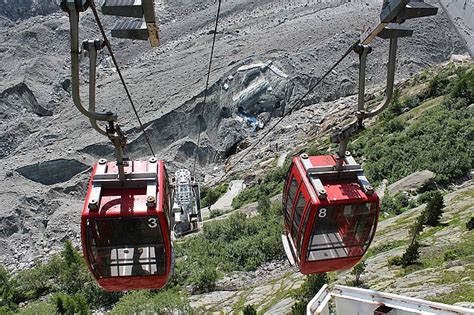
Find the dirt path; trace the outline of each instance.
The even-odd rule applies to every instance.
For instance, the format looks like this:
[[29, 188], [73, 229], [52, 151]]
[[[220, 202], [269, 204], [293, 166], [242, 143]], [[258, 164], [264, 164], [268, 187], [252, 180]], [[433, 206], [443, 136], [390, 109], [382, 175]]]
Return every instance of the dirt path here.
[[228, 191], [223, 195], [210, 207], [208, 207], [201, 209], [202, 214], [204, 218], [209, 218], [210, 213], [210, 209], [214, 210], [218, 210], [229, 211], [233, 209], [231, 205], [233, 200], [239, 193], [241, 191], [245, 188], [244, 180], [235, 180], [231, 182]]

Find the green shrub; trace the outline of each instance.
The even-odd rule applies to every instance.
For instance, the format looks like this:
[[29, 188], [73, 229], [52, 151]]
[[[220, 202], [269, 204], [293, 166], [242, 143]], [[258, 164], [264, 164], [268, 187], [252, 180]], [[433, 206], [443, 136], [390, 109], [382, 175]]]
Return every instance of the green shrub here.
[[252, 305], [248, 305], [244, 307], [242, 313], [243, 311], [243, 315], [256, 315], [257, 313], [257, 312], [254, 306]]
[[420, 105], [421, 103], [420, 97], [416, 96], [412, 96], [403, 99], [402, 106], [404, 108], [412, 109]]
[[426, 97], [435, 97], [443, 95], [447, 93], [447, 87], [449, 83], [449, 81], [446, 73], [445, 72], [441, 72], [437, 74], [436, 74], [429, 83]]
[[175, 312], [185, 314], [190, 313], [191, 310], [186, 295], [182, 292], [177, 291], [173, 289], [163, 289], [155, 293], [148, 291], [139, 291], [131, 292], [123, 296], [111, 311], [111, 314], [115, 314], [119, 315], [126, 314], [171, 314]]
[[[39, 263], [29, 269], [21, 271], [10, 279], [11, 288], [13, 296], [13, 302], [17, 304], [34, 300], [46, 295], [53, 293], [55, 297], [50, 306], [58, 308], [59, 313], [69, 313], [75, 308], [79, 314], [88, 311], [88, 308], [108, 307], [116, 303], [121, 295], [120, 293], [109, 293], [102, 290], [89, 273], [82, 256], [72, 245], [68, 240], [64, 245], [64, 248], [60, 255], [54, 255], [47, 263]], [[48, 308], [49, 306], [41, 304], [42, 307]], [[25, 312], [29, 312], [30, 308], [26, 308]]]
[[450, 97], [456, 99], [461, 99], [465, 100], [465, 104], [469, 105], [474, 103], [474, 71], [472, 67], [466, 71], [460, 74], [460, 78], [452, 86], [450, 93]]
[[84, 296], [78, 295], [73, 295], [73, 296], [65, 294], [56, 294], [53, 298], [54, 304], [56, 307], [56, 313], [63, 315], [71, 315], [78, 314], [82, 315], [90, 313], [88, 307], [87, 302]]
[[213, 189], [205, 186], [200, 187], [200, 196], [201, 208], [207, 207], [210, 206], [216, 202], [222, 195], [226, 193], [229, 187], [229, 183], [223, 183]]
[[7, 313], [16, 310], [18, 306], [17, 303], [18, 302], [14, 295], [16, 295], [15, 288], [16, 284], [12, 278], [11, 274], [2, 266], [0, 266], [0, 285], [1, 283], [0, 290], [0, 314]]
[[381, 206], [381, 210], [390, 213], [397, 215], [401, 214], [409, 205], [409, 201], [408, 197], [404, 194], [402, 193], [398, 193], [394, 196], [392, 196], [386, 191], [383, 198], [382, 197]]
[[469, 221], [466, 224], [466, 228], [471, 231], [472, 230], [474, 229], [474, 217], [471, 217]]
[[118, 302], [112, 310], [111, 314], [115, 314], [119, 315], [126, 314], [139, 314], [143, 313], [151, 308], [151, 291], [133, 291], [135, 292], [130, 292], [122, 296]]
[[398, 266], [402, 265], [402, 257], [398, 256], [393, 256], [388, 259], [388, 265], [393, 266], [395, 265]]
[[269, 196], [267, 195], [262, 195], [258, 200], [257, 211], [262, 215], [267, 215], [270, 210], [271, 206], [271, 202]]
[[419, 205], [427, 203], [432, 199], [436, 191], [426, 191], [417, 196], [417, 202]]
[[449, 261], [454, 260], [458, 257], [457, 256], [456, 250], [449, 250], [445, 252], [443, 257], [444, 259], [444, 261]]
[[214, 209], [216, 210], [210, 210], [210, 216], [208, 217], [212, 218], [210, 219], [218, 217], [223, 215], [224, 213], [223, 211], [219, 209]]
[[306, 304], [316, 295], [323, 286], [329, 282], [328, 277], [326, 273], [322, 273], [318, 274], [307, 275], [302, 285], [295, 293], [295, 297], [296, 297], [303, 301], [306, 301]]
[[291, 314], [294, 315], [306, 315], [306, 311], [307, 303], [303, 301], [297, 301], [292, 307]]
[[409, 231], [409, 234], [412, 239], [412, 242], [416, 237], [420, 236], [419, 235], [423, 230], [423, 226], [426, 222], [426, 213], [423, 211], [417, 218], [415, 222], [411, 227]]
[[319, 274], [307, 275], [301, 287], [293, 292], [293, 296], [297, 299], [297, 302], [293, 305], [292, 310], [292, 314], [306, 314], [306, 306], [311, 299], [315, 296], [324, 285], [329, 282], [329, 280], [326, 273]]
[[258, 201], [262, 196], [267, 195], [270, 197], [282, 192], [288, 169], [289, 164], [282, 167], [277, 167], [269, 171], [264, 178], [259, 180], [254, 186], [248, 187], [242, 191], [233, 199], [232, 204], [233, 208], [236, 209], [240, 208], [241, 206], [249, 203]]
[[217, 280], [219, 276], [215, 266], [208, 265], [204, 265], [196, 271], [193, 275], [190, 280], [196, 287], [200, 291], [205, 291], [203, 292], [211, 291], [214, 287]]
[[176, 244], [175, 251], [177, 261], [185, 259], [179, 266], [179, 275], [184, 283], [192, 284], [204, 290], [219, 276], [219, 271], [227, 272], [237, 270], [253, 270], [265, 262], [283, 258], [284, 254], [280, 239], [283, 228], [282, 218], [278, 207], [272, 207], [266, 216], [261, 215], [250, 218], [241, 213], [233, 213], [226, 219], [207, 223], [204, 227], [202, 233], [181, 243]]

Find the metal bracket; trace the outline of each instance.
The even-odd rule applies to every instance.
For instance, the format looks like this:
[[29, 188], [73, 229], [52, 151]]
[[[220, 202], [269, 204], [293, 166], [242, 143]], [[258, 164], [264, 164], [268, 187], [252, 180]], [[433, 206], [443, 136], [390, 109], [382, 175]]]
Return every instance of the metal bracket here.
[[61, 9], [69, 14], [71, 10], [79, 12], [83, 12], [88, 9], [89, 5], [89, 0], [62, 0], [60, 4]]
[[[90, 197], [88, 205], [88, 207], [91, 211], [95, 211], [99, 209], [100, 202], [102, 189], [102, 183], [96, 181], [95, 183], [93, 180], [92, 184], [92, 188]], [[107, 168], [107, 160], [103, 159], [100, 159], [96, 168], [96, 175], [102, 174], [106, 174]]]
[[158, 170], [158, 166], [156, 158], [150, 158], [148, 166], [148, 171], [145, 173], [133, 173], [123, 174], [124, 178], [120, 180], [120, 174], [107, 173], [107, 160], [103, 159], [99, 160], [92, 183], [92, 189], [89, 201], [88, 206], [91, 211], [95, 211], [99, 209], [100, 201], [103, 188], [135, 188], [146, 187], [146, 192], [147, 200], [146, 204], [148, 208], [154, 208], [157, 204], [156, 196], [158, 191], [158, 179], [157, 174]]
[[341, 128], [342, 127], [336, 127], [333, 129], [333, 133], [331, 136], [331, 143], [336, 144], [338, 144], [344, 140], [360, 132], [363, 128], [364, 127], [360, 125], [359, 121], [356, 120], [349, 124]]
[[155, 8], [155, 4], [154, 0], [106, 0], [102, 6], [102, 13], [106, 15], [140, 18], [144, 18], [144, 22], [140, 21], [128, 20], [118, 22], [112, 30], [111, 32], [113, 37], [142, 40], [149, 40], [152, 47], [159, 46], [160, 42], [158, 31], [158, 26], [156, 21]]
[[123, 149], [127, 143], [127, 139], [123, 132], [118, 124], [114, 124], [114, 122], [109, 122], [109, 125], [106, 130], [106, 134], [113, 144], [115, 148], [115, 153], [116, 161], [119, 172], [119, 178], [121, 181], [125, 180], [124, 164]]
[[313, 167], [308, 158], [307, 154], [302, 154], [300, 157], [303, 165], [307, 171], [307, 175], [316, 191], [319, 199], [327, 199], [327, 193], [323, 184], [323, 180], [328, 180], [350, 178], [356, 178], [363, 191], [368, 195], [373, 194], [374, 190], [367, 179], [364, 175], [363, 170], [360, 164], [358, 164], [352, 156], [350, 152], [345, 152], [342, 158], [336, 155], [336, 160], [342, 165]]

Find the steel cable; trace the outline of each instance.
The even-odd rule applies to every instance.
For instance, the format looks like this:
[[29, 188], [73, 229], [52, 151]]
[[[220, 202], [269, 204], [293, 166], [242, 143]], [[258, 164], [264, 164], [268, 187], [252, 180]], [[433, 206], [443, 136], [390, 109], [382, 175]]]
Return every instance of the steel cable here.
[[212, 44], [210, 57], [209, 62], [206, 82], [204, 94], [204, 98], [202, 107], [201, 114], [198, 118], [199, 122], [199, 131], [197, 141], [197, 146], [196, 148], [192, 174], [195, 176], [195, 172], [198, 155], [200, 147], [202, 128], [202, 122], [206, 104], [209, 85], [211, 69], [212, 69], [212, 64], [214, 52], [217, 33], [219, 19], [221, 8], [221, 4], [222, 0], [218, 0], [218, 6], [216, 18]]

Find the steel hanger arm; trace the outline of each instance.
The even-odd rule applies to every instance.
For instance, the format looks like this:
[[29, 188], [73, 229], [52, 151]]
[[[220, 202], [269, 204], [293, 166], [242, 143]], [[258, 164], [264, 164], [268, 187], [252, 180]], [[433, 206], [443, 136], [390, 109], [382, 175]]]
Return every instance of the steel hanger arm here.
[[[71, 70], [72, 92], [72, 96], [74, 104], [82, 114], [88, 117], [96, 130], [103, 134], [104, 132], [102, 129], [98, 128], [97, 123], [92, 121], [117, 121], [117, 114], [110, 112], [95, 112], [95, 94], [88, 97], [90, 102], [92, 99], [92, 104], [89, 104], [89, 110], [85, 109], [82, 103], [80, 95], [80, 83], [79, 76], [80, 70], [79, 59], [80, 55], [79, 42], [79, 14], [74, 1], [63, 1], [63, 9], [65, 5], [68, 10], [70, 23], [71, 37]], [[96, 62], [92, 55], [91, 57], [91, 64], [90, 75], [94, 74], [94, 79], [89, 83], [94, 84], [94, 87], [90, 88], [90, 92], [95, 92], [95, 68], [91, 68]]]
[[394, 84], [396, 65], [397, 39], [396, 37], [390, 39], [389, 58], [387, 66], [387, 75], [386, 88], [385, 95], [383, 100], [374, 110], [367, 112], [363, 109], [359, 108], [358, 117], [360, 119], [362, 119], [374, 117], [381, 113], [389, 105], [391, 101], [393, 96]]
[[[83, 43], [84, 47], [89, 53], [90, 64], [89, 75], [89, 106], [88, 111], [91, 113], [95, 113], [96, 107], [96, 75], [97, 57], [97, 53], [98, 47], [100, 50], [101, 41], [95, 40], [97, 41], [86, 41]], [[108, 136], [107, 131], [99, 127], [96, 119], [89, 117], [90, 122], [94, 129], [104, 136]]]

